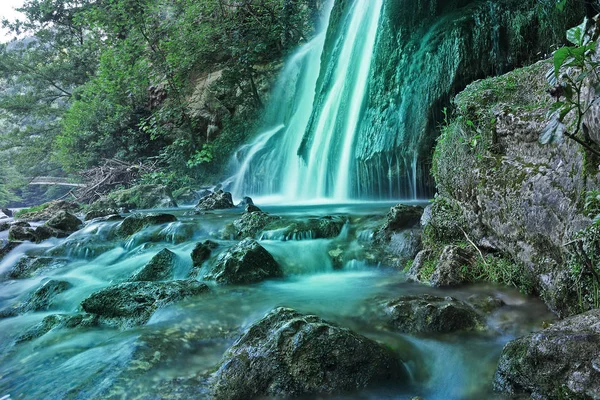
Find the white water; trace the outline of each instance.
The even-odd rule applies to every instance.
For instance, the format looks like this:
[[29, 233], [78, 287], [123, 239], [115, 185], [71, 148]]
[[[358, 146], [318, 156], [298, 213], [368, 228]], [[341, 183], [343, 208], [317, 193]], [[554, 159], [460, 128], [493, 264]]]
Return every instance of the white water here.
[[[266, 119], [264, 131], [253, 144], [238, 151], [240, 162], [232, 189], [233, 195], [238, 198], [246, 195], [276, 197], [287, 202], [349, 202], [352, 198], [352, 187], [357, 184], [353, 165], [356, 133], [361, 119], [362, 110], [367, 93], [383, 0], [356, 0], [342, 24], [342, 29], [333, 50], [335, 55], [327, 65], [321, 64], [332, 2], [328, 7], [321, 25], [324, 30], [299, 50], [288, 62], [279, 79], [269, 108], [278, 110]], [[320, 79], [324, 81], [322, 90], [326, 95], [319, 97], [317, 87]], [[304, 146], [303, 157], [298, 156]]]

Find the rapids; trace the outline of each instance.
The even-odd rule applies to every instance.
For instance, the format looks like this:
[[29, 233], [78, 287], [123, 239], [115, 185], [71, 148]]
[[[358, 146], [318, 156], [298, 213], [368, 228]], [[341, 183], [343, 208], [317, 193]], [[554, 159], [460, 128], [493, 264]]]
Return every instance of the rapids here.
[[[552, 317], [541, 302], [521, 295], [515, 290], [484, 285], [442, 290], [406, 282], [405, 274], [387, 265], [376, 265], [357, 259], [347, 261], [342, 269], [335, 270], [327, 252], [329, 245], [334, 241], [357, 247], [367, 245], [374, 228], [380, 224], [390, 203], [263, 207], [265, 211], [291, 219], [338, 215], [348, 220], [338, 238], [312, 240], [309, 235], [286, 241], [274, 236], [259, 241], [283, 267], [284, 277], [246, 286], [218, 286], [210, 283], [212, 294], [177, 302], [155, 312], [146, 325], [125, 330], [91, 327], [55, 329], [34, 340], [15, 344], [17, 337], [49, 315], [78, 313], [81, 301], [94, 292], [124, 280], [162, 249], [167, 248], [179, 256], [174, 278], [185, 278], [191, 269], [190, 253], [197, 242], [209, 239], [219, 244], [218, 254], [235, 242], [222, 239], [218, 231], [242, 213], [239, 209], [219, 211], [196, 216], [184, 216], [185, 209], [165, 210], [178, 216], [177, 222], [146, 228], [127, 239], [109, 239], [120, 222], [92, 223], [65, 239], [52, 239], [37, 245], [27, 243], [19, 246], [0, 262], [0, 274], [5, 275], [22, 256], [49, 256], [66, 261], [27, 279], [2, 279], [0, 286], [0, 310], [24, 298], [42, 282], [52, 278], [67, 281], [73, 286], [59, 295], [50, 311], [30, 312], [15, 317], [0, 319], [0, 398], [21, 399], [83, 399], [118, 398], [155, 399], [168, 388], [171, 394], [183, 387], [199, 399], [206, 396], [205, 377], [214, 370], [223, 354], [245, 328], [276, 306], [292, 307], [303, 313], [312, 313], [381, 342], [409, 357], [404, 360], [412, 375], [412, 385], [402, 388], [382, 387], [342, 397], [358, 399], [409, 399], [418, 394], [427, 399], [471, 399], [492, 398], [491, 381], [501, 349], [508, 340], [537, 328]], [[488, 324], [494, 327], [495, 332], [434, 335], [405, 335], [383, 328], [371, 319], [374, 298], [392, 299], [401, 295], [423, 293], [439, 294], [464, 299], [475, 293], [491, 294], [504, 300], [507, 305], [491, 315]]]

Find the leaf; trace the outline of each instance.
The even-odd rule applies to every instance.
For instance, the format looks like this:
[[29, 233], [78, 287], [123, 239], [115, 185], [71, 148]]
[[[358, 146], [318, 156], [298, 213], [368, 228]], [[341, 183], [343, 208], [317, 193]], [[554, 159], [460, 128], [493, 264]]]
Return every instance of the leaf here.
[[542, 145], [556, 143], [562, 143], [564, 134], [566, 130], [565, 125], [559, 120], [558, 115], [555, 115], [541, 133], [540, 136], [539, 141]]
[[585, 17], [583, 22], [579, 25], [568, 30], [566, 36], [568, 41], [572, 43], [577, 46], [583, 46], [584, 44], [586, 28], [589, 20]]
[[592, 222], [594, 226], [595, 225], [600, 225], [600, 214], [599, 214], [597, 215], [596, 215]]
[[558, 82], [557, 75], [554, 68], [549, 68], [546, 74], [546, 78], [550, 86], [554, 87], [557, 86]]
[[565, 61], [569, 56], [570, 54], [569, 47], [563, 47], [559, 49], [554, 53], [553, 62], [554, 60], [554, 73], [556, 77], [558, 77], [561, 69]]
[[563, 12], [566, 5], [567, 1], [567, 0], [559, 0], [557, 4], [556, 3], [556, 7], [559, 11]]

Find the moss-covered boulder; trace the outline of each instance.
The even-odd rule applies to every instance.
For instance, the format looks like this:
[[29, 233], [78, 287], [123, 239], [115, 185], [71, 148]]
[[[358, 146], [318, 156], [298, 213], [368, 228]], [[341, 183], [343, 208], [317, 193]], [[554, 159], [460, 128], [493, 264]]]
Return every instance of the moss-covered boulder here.
[[7, 275], [10, 279], [19, 279], [30, 278], [38, 275], [42, 271], [47, 271], [64, 267], [68, 262], [68, 260], [64, 259], [49, 257], [22, 256], [19, 260], [10, 270]]
[[156, 310], [167, 305], [185, 298], [199, 295], [209, 292], [208, 285], [192, 280], [178, 280], [167, 282], [127, 282], [112, 286], [92, 294], [81, 303], [82, 309], [86, 312], [97, 316], [100, 324], [122, 328], [145, 324]]
[[482, 321], [478, 313], [469, 305], [451, 297], [441, 297], [429, 295], [421, 295], [419, 296], [404, 296], [387, 302], [384, 307], [390, 324], [398, 331], [406, 333], [446, 333], [458, 331], [468, 331], [482, 328]]
[[525, 396], [542, 399], [600, 399], [600, 326], [600, 310], [594, 310], [558, 322], [543, 331], [537, 332], [510, 342], [505, 347], [501, 356], [494, 381], [494, 389], [516, 396]]
[[234, 208], [234, 206], [231, 193], [220, 190], [209, 194], [200, 199], [200, 200], [196, 206], [197, 209], [201, 211], [205, 211]]
[[169, 188], [164, 185], [149, 185], [138, 185], [127, 189], [119, 190], [112, 192], [108, 195], [101, 198], [92, 204], [89, 208], [90, 211], [107, 210], [107, 209], [116, 210], [121, 208], [134, 209], [172, 208], [178, 206]]
[[408, 376], [401, 362], [393, 352], [370, 339], [343, 328], [331, 324], [314, 315], [304, 315], [288, 308], [277, 308], [249, 328], [226, 353], [219, 368], [212, 378], [212, 396], [216, 399], [238, 400], [267, 397], [285, 398], [318, 395], [328, 395], [354, 391], [378, 384], [386, 383], [401, 386], [409, 381]]
[[175, 267], [177, 262], [177, 255], [168, 249], [163, 249], [154, 256], [153, 256], [151, 260], [138, 271], [134, 273], [132, 277], [128, 280], [133, 281], [163, 281], [173, 279]]
[[283, 273], [281, 268], [270, 253], [266, 250], [255, 240], [248, 238], [235, 245], [227, 251], [219, 256], [211, 270], [203, 277], [208, 280], [214, 280], [219, 283], [224, 284], [242, 284], [255, 283], [270, 278], [282, 277]]
[[64, 210], [60, 210], [62, 211], [57, 212], [53, 217], [46, 222], [46, 225], [51, 228], [56, 229], [67, 232], [73, 232], [77, 230], [81, 227], [82, 223], [76, 216]]
[[[258, 238], [259, 234], [264, 230], [266, 226], [280, 219], [280, 217], [273, 216], [259, 210], [257, 211], [246, 211], [242, 216], [242, 217], [236, 220], [231, 224], [226, 226], [223, 232], [223, 239], [243, 239], [249, 237]], [[256, 207], [250, 205], [246, 208]]]
[[58, 200], [42, 204], [43, 205], [21, 210], [16, 213], [15, 217], [23, 221], [44, 221], [50, 219], [60, 212], [63, 211], [74, 214], [80, 211], [82, 207], [80, 204], [62, 200]]
[[164, 224], [177, 221], [177, 218], [171, 214], [158, 214], [155, 213], [151, 214], [137, 214], [131, 215], [124, 219], [116, 230], [116, 234], [121, 237], [128, 237], [148, 226]]
[[218, 244], [209, 240], [207, 240], [201, 243], [197, 243], [191, 254], [192, 262], [193, 267], [196, 268], [201, 267], [204, 262], [210, 258], [212, 251], [218, 247]]
[[390, 209], [386, 217], [386, 221], [375, 234], [374, 239], [379, 242], [387, 242], [396, 233], [419, 226], [421, 218], [423, 214], [423, 208], [419, 206], [413, 206], [398, 204]]

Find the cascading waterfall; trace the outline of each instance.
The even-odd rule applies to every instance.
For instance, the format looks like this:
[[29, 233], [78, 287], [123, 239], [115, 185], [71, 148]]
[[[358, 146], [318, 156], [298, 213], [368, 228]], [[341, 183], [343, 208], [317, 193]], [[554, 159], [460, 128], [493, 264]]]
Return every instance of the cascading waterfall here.
[[[277, 110], [265, 120], [265, 129], [252, 144], [240, 149], [237, 157], [242, 160], [232, 188], [233, 196], [279, 196], [287, 201], [330, 201], [343, 202], [351, 199], [352, 186], [357, 184], [354, 165], [355, 135], [359, 126], [367, 92], [377, 37], [377, 30], [383, 6], [383, 0], [356, 0], [341, 25], [342, 29], [333, 48], [334, 55], [326, 65], [321, 65], [327, 33], [325, 29], [310, 42], [303, 46], [288, 62], [280, 77], [273, 95], [270, 108]], [[327, 27], [332, 4], [325, 11], [322, 26]], [[317, 94], [319, 82], [321, 90]]]

